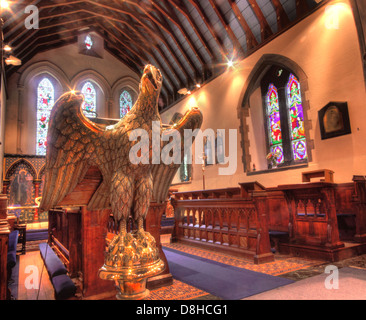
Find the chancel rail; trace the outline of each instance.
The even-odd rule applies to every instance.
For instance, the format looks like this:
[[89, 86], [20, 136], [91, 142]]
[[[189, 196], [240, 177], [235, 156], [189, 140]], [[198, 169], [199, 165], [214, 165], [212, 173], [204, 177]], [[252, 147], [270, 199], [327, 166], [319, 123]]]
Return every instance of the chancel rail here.
[[254, 263], [261, 263], [273, 261], [274, 257], [270, 249], [270, 244], [268, 228], [265, 193], [256, 191], [260, 185], [257, 183], [250, 183], [246, 184], [242, 184], [240, 188], [233, 188], [174, 193], [174, 201], [176, 224], [176, 236], [178, 241], [200, 246], [253, 259]]

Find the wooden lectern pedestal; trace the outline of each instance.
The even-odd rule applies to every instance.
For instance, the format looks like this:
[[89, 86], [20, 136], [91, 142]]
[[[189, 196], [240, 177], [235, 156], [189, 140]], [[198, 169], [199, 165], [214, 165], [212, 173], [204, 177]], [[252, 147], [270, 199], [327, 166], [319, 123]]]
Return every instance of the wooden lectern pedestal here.
[[[102, 180], [101, 174], [97, 167], [91, 167], [82, 182], [75, 187], [74, 191], [67, 195], [58, 205], [61, 210], [57, 209], [49, 211], [49, 229], [51, 245], [56, 252], [67, 266], [71, 277], [77, 278], [80, 284], [82, 291], [83, 298], [94, 299], [103, 299], [116, 294], [113, 282], [107, 280], [103, 280], [98, 277], [98, 269], [104, 265], [104, 253], [106, 249], [106, 239], [108, 235], [108, 224], [110, 220], [111, 210], [109, 209], [91, 211], [87, 209], [87, 204]], [[165, 263], [166, 267], [165, 271], [159, 275], [148, 279], [147, 287], [151, 290], [160, 287], [171, 285], [173, 281], [165, 255], [161, 248], [160, 237], [160, 224], [162, 215], [165, 211], [166, 203], [158, 204], [152, 201], [145, 223], [146, 223], [145, 230], [151, 234], [156, 239], [156, 244], [160, 251], [160, 256]]]

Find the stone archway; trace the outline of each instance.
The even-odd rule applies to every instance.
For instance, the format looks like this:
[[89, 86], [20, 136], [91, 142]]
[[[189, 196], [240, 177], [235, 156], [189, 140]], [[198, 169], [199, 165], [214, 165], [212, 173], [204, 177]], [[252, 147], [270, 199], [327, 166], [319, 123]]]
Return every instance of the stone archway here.
[[272, 66], [276, 66], [284, 68], [296, 74], [301, 84], [301, 93], [305, 124], [306, 141], [308, 148], [308, 162], [312, 161], [312, 151], [314, 148], [314, 141], [310, 137], [309, 132], [312, 128], [312, 122], [309, 118], [308, 113], [310, 109], [310, 104], [306, 97], [306, 93], [309, 89], [308, 84], [308, 79], [306, 74], [298, 64], [292, 60], [284, 56], [275, 54], [264, 54], [258, 61], [249, 75], [245, 86], [242, 91], [242, 101], [238, 108], [237, 113], [240, 123], [241, 144], [242, 152], [242, 157], [244, 172], [250, 172], [252, 159], [249, 149], [251, 141], [249, 141], [249, 127], [247, 121], [250, 115], [250, 103], [249, 101], [252, 94], [260, 85], [261, 80], [266, 73]]

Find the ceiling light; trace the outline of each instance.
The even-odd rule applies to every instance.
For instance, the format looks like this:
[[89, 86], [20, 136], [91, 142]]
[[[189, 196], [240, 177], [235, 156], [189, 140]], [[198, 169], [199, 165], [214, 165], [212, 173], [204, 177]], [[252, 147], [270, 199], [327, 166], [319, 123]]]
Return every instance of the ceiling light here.
[[11, 55], [10, 57], [9, 55], [9, 57], [5, 59], [5, 63], [8, 65], [12, 65], [17, 66], [21, 65], [21, 60]]
[[2, 9], [9, 9], [9, 4], [7, 0], [1, 0], [0, 3], [1, 10]]
[[227, 65], [230, 69], [231, 66], [232, 68], [234, 64], [232, 60], [229, 60], [227, 63]]
[[9, 45], [5, 45], [3, 49], [5, 50], [3, 51], [10, 52], [12, 49]]
[[187, 88], [183, 88], [179, 90], [178, 93], [184, 95], [186, 95], [188, 93], [188, 89]]
[[196, 86], [197, 88], [201, 88], [201, 84], [197, 83]]

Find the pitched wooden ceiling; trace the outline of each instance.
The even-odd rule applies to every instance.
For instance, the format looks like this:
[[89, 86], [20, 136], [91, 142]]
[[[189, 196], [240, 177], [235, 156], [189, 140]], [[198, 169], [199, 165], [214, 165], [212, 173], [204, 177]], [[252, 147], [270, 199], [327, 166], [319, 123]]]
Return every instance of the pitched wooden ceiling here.
[[[98, 0], [21, 0], [12, 2], [11, 7], [12, 13], [4, 12], [3, 17], [4, 43], [13, 47], [13, 55], [22, 60], [23, 64], [40, 52], [77, 42], [77, 36], [87, 30], [93, 31], [103, 38], [105, 49], [140, 75], [145, 64], [152, 63], [162, 71], [164, 78], [162, 93], [166, 107], [180, 98], [178, 91], [182, 87], [191, 88], [198, 82], [202, 83], [223, 71], [226, 63], [229, 59], [242, 59], [270, 40], [279, 33], [294, 24], [315, 9], [318, 1], [308, 0]], [[27, 30], [23, 21], [26, 17], [24, 10], [27, 5], [36, 5], [39, 11], [39, 29]], [[20, 67], [8, 66], [6, 71], [8, 76]]]

